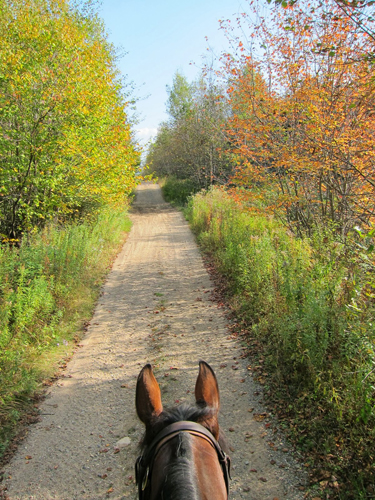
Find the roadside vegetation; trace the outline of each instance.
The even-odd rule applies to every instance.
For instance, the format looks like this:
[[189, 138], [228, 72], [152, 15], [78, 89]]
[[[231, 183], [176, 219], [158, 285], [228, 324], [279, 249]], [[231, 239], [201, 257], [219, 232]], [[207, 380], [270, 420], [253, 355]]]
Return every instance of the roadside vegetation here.
[[185, 179], [179, 179], [175, 176], [161, 177], [158, 182], [162, 190], [165, 200], [170, 203], [179, 207], [183, 207], [187, 204], [189, 197], [200, 190], [196, 183], [189, 178]]
[[48, 223], [42, 231], [24, 238], [19, 248], [4, 246], [0, 248], [0, 275], [1, 289], [0, 312], [0, 457], [6, 450], [20, 420], [30, 408], [36, 393], [40, 392], [43, 383], [53, 376], [72, 354], [75, 345], [83, 334], [84, 324], [90, 319], [104, 279], [130, 228], [130, 223], [125, 210], [112, 210], [102, 211], [94, 221], [75, 223], [63, 226]]
[[0, 233], [3, 242], [17, 242], [24, 233], [43, 228], [46, 221], [58, 218], [59, 222], [89, 215], [102, 206], [124, 203], [135, 186], [140, 153], [133, 139], [131, 123], [127, 115], [130, 89], [124, 86], [115, 64], [116, 55], [114, 47], [108, 42], [101, 20], [83, 4], [78, 10], [67, 0], [33, 0], [29, 2], [4, 0], [0, 5], [0, 194]]
[[5, 0], [0, 3], [0, 325], [0, 457], [4, 454], [19, 422], [30, 409], [43, 381], [52, 376], [70, 355], [83, 330], [83, 323], [89, 319], [105, 275], [130, 226], [127, 210], [132, 192], [139, 180], [140, 149], [134, 139], [133, 122], [128, 113], [133, 100], [130, 86], [123, 81], [116, 67], [116, 51], [108, 41], [102, 22], [88, 2], [73, 3], [68, 0]]
[[307, 463], [316, 468], [311, 476], [312, 492], [335, 494], [342, 498], [368, 498], [375, 480], [373, 446], [375, 435], [374, 383], [375, 352], [374, 303], [369, 297], [367, 248], [337, 242], [329, 232], [316, 233], [310, 238], [297, 238], [273, 217], [252, 214], [237, 205], [229, 195], [219, 188], [195, 195], [191, 200], [187, 210], [188, 219], [204, 250], [209, 253], [224, 281], [229, 305], [239, 324], [238, 330], [248, 344], [253, 376], [264, 385], [268, 402], [294, 441], [305, 454]]
[[[371, 2], [345, 2], [341, 0], [312, 2], [299, 1], [251, 4], [235, 23], [221, 22], [231, 44], [231, 52], [223, 54], [214, 71], [206, 67], [198, 81], [190, 83], [178, 73], [169, 92], [167, 107], [171, 119], [162, 124], [148, 157], [151, 171], [167, 177], [168, 199], [188, 200], [187, 215], [202, 247], [210, 254], [222, 278], [230, 306], [238, 319], [240, 332], [248, 343], [254, 375], [265, 387], [270, 405], [291, 437], [305, 454], [307, 466], [311, 468], [311, 496], [315, 498], [366, 499], [375, 496], [375, 459], [373, 442], [375, 437], [375, 262], [374, 243], [375, 171], [374, 167], [375, 29]], [[202, 190], [190, 198], [184, 190], [188, 180]]]

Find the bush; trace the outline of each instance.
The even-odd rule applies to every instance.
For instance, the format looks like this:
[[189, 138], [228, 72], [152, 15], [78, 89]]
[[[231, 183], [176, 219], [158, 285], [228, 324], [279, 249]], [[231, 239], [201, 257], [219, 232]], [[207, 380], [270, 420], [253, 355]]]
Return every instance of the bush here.
[[182, 206], [186, 205], [189, 197], [199, 191], [200, 188], [190, 179], [178, 179], [172, 176], [171, 177], [167, 177], [162, 180], [161, 184], [163, 195], [166, 201]]
[[[83, 321], [89, 318], [103, 279], [111, 262], [124, 238], [124, 233], [130, 229], [130, 222], [124, 210], [116, 211], [112, 208], [101, 213], [95, 221], [78, 223], [63, 227], [53, 224], [47, 225], [42, 232], [24, 237], [20, 248], [0, 246], [0, 449], [0, 453], [5, 450], [7, 442], [21, 413], [24, 403], [28, 401], [44, 376], [53, 374], [58, 360], [66, 354], [68, 344], [76, 336]], [[47, 368], [40, 366], [40, 358], [47, 357]]]
[[218, 269], [225, 278], [229, 289], [231, 306], [245, 323], [249, 338], [261, 342], [265, 360], [265, 368], [272, 376], [272, 393], [277, 386], [287, 398], [292, 413], [291, 418], [306, 418], [299, 426], [308, 426], [308, 431], [301, 440], [306, 449], [314, 449], [319, 453], [344, 454], [337, 458], [341, 468], [353, 472], [358, 478], [358, 468], [365, 469], [369, 479], [372, 460], [372, 441], [375, 437], [375, 405], [374, 302], [368, 289], [369, 277], [364, 271], [358, 254], [354, 248], [336, 241], [327, 229], [309, 239], [298, 239], [271, 217], [255, 215], [240, 209], [224, 191], [215, 189], [197, 194], [189, 203], [187, 214], [200, 243], [215, 259]]

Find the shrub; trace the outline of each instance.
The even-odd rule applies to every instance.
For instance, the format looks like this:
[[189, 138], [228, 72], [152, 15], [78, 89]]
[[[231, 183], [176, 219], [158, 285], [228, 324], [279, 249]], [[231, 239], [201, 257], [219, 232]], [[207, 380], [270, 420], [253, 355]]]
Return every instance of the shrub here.
[[255, 215], [241, 208], [221, 189], [198, 193], [190, 200], [187, 212], [191, 225], [204, 249], [212, 254], [218, 269], [227, 281], [231, 305], [238, 316], [244, 320], [249, 338], [261, 342], [267, 371], [271, 374], [273, 390], [277, 387], [287, 396], [294, 418], [304, 415], [307, 420], [300, 425], [309, 427], [304, 444], [335, 455], [346, 449], [346, 459], [340, 458], [340, 466], [352, 471], [359, 462], [363, 471], [372, 464], [371, 442], [375, 437], [375, 359], [374, 348], [375, 334], [373, 325], [374, 309], [373, 294], [369, 293], [369, 277], [354, 246], [335, 241], [334, 234], [325, 229], [308, 239], [297, 238], [271, 217]]
[[[0, 246], [0, 454], [4, 451], [25, 403], [32, 397], [33, 393], [45, 376], [53, 374], [58, 360], [66, 354], [68, 344], [76, 336], [82, 322], [90, 316], [94, 302], [99, 292], [100, 286], [111, 262], [124, 238], [124, 233], [130, 229], [130, 223], [125, 210], [103, 210], [94, 221], [77, 223], [63, 227], [50, 223], [41, 232], [26, 236], [19, 247]], [[39, 363], [42, 357], [46, 358], [47, 368]]]

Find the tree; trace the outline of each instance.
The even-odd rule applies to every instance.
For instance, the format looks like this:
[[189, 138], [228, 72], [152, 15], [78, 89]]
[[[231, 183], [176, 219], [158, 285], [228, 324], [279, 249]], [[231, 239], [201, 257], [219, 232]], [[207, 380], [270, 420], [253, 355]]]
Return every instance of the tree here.
[[87, 16], [72, 8], [68, 0], [4, 0], [0, 7], [0, 125], [0, 230], [4, 237], [17, 238], [25, 231], [41, 226], [47, 219], [55, 216], [66, 217], [84, 206], [124, 200], [134, 186], [139, 156], [126, 115], [126, 99], [114, 63], [114, 50], [106, 39], [102, 24], [95, 15]]
[[227, 138], [225, 132], [224, 125], [229, 112], [226, 100], [223, 95], [223, 90], [207, 76], [203, 76], [197, 81], [189, 84], [184, 76], [176, 72], [172, 88], [168, 88], [169, 94], [167, 104], [167, 110], [170, 116], [170, 120], [160, 126], [157, 138], [150, 148], [147, 161], [158, 175], [173, 175], [181, 179], [189, 178], [200, 188], [209, 186], [214, 183], [225, 183], [229, 176], [231, 169], [229, 158], [225, 151], [227, 147]]
[[250, 35], [259, 40], [264, 57], [255, 57], [255, 52], [244, 54], [238, 62], [227, 56], [226, 69], [234, 84], [228, 89], [234, 113], [229, 122], [229, 131], [233, 144], [231, 151], [236, 157], [238, 165], [233, 182], [248, 188], [244, 193], [247, 197], [260, 194], [264, 206], [272, 210], [296, 232], [309, 231], [317, 224], [330, 222], [344, 234], [356, 224], [369, 224], [374, 216], [375, 181], [373, 160], [374, 156], [374, 120], [372, 110], [374, 106], [374, 66], [361, 56], [371, 50], [372, 40], [350, 19], [339, 15], [339, 10], [330, 0], [313, 6], [307, 14], [300, 4], [280, 10], [274, 9], [271, 21], [263, 19], [255, 26], [247, 17]]

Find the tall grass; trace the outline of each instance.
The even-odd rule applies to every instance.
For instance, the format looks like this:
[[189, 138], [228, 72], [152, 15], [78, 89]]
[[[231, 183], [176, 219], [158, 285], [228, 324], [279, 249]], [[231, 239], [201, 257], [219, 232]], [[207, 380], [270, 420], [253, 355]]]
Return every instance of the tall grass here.
[[22, 408], [39, 385], [44, 376], [51, 374], [56, 368], [56, 362], [69, 351], [69, 345], [83, 321], [88, 319], [95, 301], [98, 296], [101, 283], [130, 226], [126, 211], [105, 210], [94, 221], [78, 223], [63, 227], [50, 223], [42, 232], [24, 237], [20, 248], [0, 247], [0, 453], [5, 450], [15, 424], [22, 414]]
[[330, 455], [332, 469], [339, 469], [343, 481], [349, 477], [369, 484], [374, 482], [375, 396], [375, 358], [374, 301], [368, 275], [356, 248], [336, 242], [332, 232], [325, 229], [310, 239], [298, 239], [272, 218], [251, 214], [239, 208], [223, 191], [217, 189], [195, 195], [188, 205], [187, 215], [200, 243], [213, 257], [229, 288], [232, 307], [245, 322], [249, 340], [260, 342], [265, 359], [265, 369], [270, 375], [272, 382], [268, 391], [285, 399], [290, 422], [297, 422], [295, 433], [301, 446], [316, 457]]

